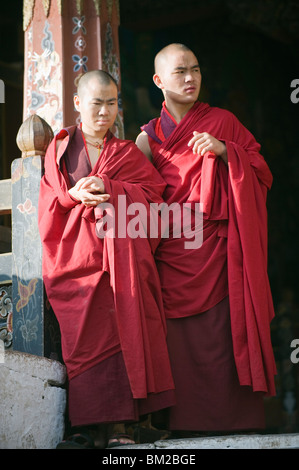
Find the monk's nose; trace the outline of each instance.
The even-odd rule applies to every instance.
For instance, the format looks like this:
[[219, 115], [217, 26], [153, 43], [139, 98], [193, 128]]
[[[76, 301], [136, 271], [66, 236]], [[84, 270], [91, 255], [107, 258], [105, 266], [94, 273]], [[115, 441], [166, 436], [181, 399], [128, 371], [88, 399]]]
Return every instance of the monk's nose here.
[[193, 81], [193, 78], [192, 73], [187, 73], [185, 76], [185, 80], [186, 82]]
[[100, 115], [107, 115], [108, 113], [108, 106], [104, 105], [100, 107], [99, 112]]

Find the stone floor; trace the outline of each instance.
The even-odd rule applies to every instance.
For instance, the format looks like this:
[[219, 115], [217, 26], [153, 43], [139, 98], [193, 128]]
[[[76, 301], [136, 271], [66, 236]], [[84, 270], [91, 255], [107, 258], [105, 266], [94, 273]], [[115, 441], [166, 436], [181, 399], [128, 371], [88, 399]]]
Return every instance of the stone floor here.
[[[125, 447], [127, 449], [159, 449], [163, 450], [172, 449], [299, 449], [299, 433], [294, 434], [284, 434], [262, 435], [257, 434], [253, 435], [239, 435], [206, 437], [178, 439], [159, 440], [154, 443], [130, 445]], [[124, 450], [124, 446], [114, 447], [114, 449], [122, 448]]]

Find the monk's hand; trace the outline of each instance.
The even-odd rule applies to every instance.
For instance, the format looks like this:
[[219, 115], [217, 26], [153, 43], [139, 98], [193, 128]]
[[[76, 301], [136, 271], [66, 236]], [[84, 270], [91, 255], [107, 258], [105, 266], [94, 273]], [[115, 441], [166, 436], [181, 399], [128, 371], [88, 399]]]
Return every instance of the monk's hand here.
[[227, 152], [225, 144], [206, 132], [200, 133], [194, 130], [193, 134], [193, 138], [188, 142], [188, 147], [192, 147], [193, 153], [203, 156], [205, 153], [209, 151], [213, 153], [217, 156], [219, 156], [223, 159], [226, 164], [227, 162]]
[[82, 178], [78, 181], [74, 187], [69, 190], [69, 194], [75, 199], [81, 202], [86, 206], [96, 206], [101, 203], [106, 202], [110, 197], [110, 195], [105, 193], [105, 188], [103, 180], [101, 178], [94, 176]]
[[85, 177], [80, 179], [76, 184], [75, 186], [77, 190], [84, 189], [88, 190], [91, 192], [104, 194], [105, 192], [105, 188], [103, 180], [99, 177], [95, 176], [88, 176], [90, 177]]

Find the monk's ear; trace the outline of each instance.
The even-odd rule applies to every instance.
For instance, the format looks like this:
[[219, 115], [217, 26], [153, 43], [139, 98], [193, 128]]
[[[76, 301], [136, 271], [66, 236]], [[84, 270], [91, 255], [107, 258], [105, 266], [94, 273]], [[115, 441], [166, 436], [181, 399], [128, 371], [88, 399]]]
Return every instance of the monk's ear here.
[[76, 110], [80, 112], [80, 100], [78, 95], [76, 95], [78, 94], [74, 95], [74, 105]]
[[162, 82], [158, 74], [154, 74], [153, 79], [153, 80], [155, 84], [158, 88], [163, 89], [164, 87]]

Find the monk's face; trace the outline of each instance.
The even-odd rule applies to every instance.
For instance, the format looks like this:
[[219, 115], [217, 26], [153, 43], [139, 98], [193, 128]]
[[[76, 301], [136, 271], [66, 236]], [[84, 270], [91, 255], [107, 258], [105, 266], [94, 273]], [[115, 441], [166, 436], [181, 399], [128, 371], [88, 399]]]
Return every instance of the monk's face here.
[[103, 138], [107, 131], [113, 124], [116, 118], [118, 111], [118, 93], [116, 85], [112, 82], [105, 86], [98, 78], [92, 78], [86, 85], [80, 94], [75, 96], [74, 101], [76, 109], [81, 113], [82, 130], [88, 134]]
[[154, 79], [155, 84], [162, 90], [167, 105], [171, 102], [174, 104], [192, 104], [198, 99], [201, 83], [201, 75], [199, 65], [196, 57], [191, 51], [174, 48], [170, 48], [168, 52], [164, 54], [158, 62]]

